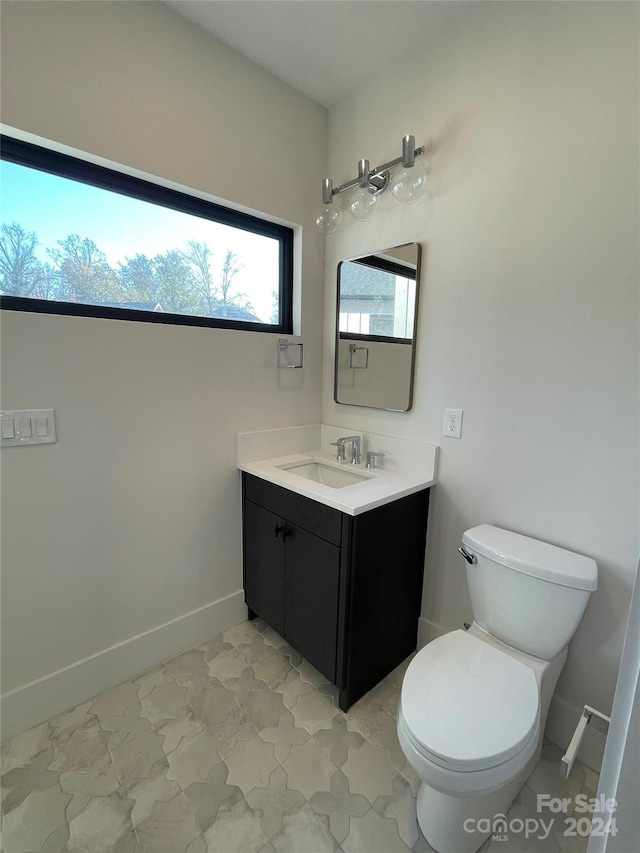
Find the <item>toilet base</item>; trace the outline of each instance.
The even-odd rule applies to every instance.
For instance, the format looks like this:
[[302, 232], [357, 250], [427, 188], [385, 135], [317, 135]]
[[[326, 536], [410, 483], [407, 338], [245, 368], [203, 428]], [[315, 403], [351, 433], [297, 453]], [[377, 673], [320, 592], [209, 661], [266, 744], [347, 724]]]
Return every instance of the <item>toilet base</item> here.
[[[526, 780], [525, 774], [519, 774], [506, 785], [488, 794], [471, 796], [457, 795], [440, 792], [422, 781], [418, 790], [416, 807], [418, 824], [426, 840], [439, 853], [475, 853], [493, 831], [492, 825], [495, 818], [506, 814], [517, 794]], [[479, 828], [477, 822], [483, 820], [490, 822]], [[485, 826], [491, 827], [487, 833]]]

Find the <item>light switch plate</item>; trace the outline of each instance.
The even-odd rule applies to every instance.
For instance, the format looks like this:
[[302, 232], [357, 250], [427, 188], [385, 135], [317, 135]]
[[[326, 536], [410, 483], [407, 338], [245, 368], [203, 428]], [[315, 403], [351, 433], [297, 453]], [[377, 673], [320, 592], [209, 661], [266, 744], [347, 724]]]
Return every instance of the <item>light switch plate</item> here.
[[9, 410], [0, 412], [0, 423], [1, 443], [2, 447], [52, 443], [56, 442], [55, 410], [51, 409], [45, 410]]

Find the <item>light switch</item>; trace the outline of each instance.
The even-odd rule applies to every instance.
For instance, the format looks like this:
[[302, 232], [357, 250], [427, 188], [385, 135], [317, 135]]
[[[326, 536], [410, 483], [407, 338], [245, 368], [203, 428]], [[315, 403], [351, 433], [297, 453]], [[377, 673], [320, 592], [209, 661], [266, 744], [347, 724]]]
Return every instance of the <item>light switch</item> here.
[[56, 430], [55, 413], [54, 409], [40, 409], [36, 410], [7, 410], [0, 412], [0, 428], [1, 444], [2, 448], [13, 447], [21, 447], [33, 445], [50, 444], [57, 442]]
[[17, 428], [21, 438], [32, 438], [32, 423], [30, 418], [25, 417], [17, 418]]
[[11, 439], [15, 438], [15, 433], [14, 420], [11, 418], [7, 418], [2, 420], [2, 439]]

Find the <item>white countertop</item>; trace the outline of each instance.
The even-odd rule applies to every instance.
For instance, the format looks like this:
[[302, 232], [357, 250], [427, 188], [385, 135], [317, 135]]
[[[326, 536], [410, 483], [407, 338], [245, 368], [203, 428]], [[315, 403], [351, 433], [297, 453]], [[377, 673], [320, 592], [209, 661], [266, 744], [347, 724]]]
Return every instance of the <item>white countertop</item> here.
[[[310, 451], [255, 461], [238, 461], [238, 468], [243, 471], [350, 515], [357, 515], [435, 485], [435, 459], [431, 470], [422, 465], [417, 466], [413, 470], [401, 470], [381, 465], [373, 471], [366, 471], [364, 464], [353, 466], [349, 462], [336, 463], [335, 455], [318, 449]], [[282, 465], [319, 461], [333, 467], [366, 475], [367, 479], [339, 488], [333, 488], [298, 475], [292, 470], [283, 470]]]

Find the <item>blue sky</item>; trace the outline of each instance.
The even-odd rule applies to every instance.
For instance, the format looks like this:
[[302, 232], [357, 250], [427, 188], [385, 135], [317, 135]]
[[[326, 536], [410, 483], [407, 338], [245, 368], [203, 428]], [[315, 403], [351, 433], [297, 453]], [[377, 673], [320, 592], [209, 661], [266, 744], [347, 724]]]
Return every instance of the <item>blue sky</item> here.
[[18, 222], [25, 230], [36, 232], [40, 243], [37, 256], [43, 261], [49, 260], [45, 249], [56, 247], [58, 241], [73, 233], [92, 239], [105, 254], [113, 267], [138, 253], [152, 256], [173, 249], [182, 249], [189, 239], [207, 242], [214, 253], [214, 265], [222, 263], [227, 247], [236, 252], [243, 263], [236, 279], [238, 291], [245, 293], [261, 319], [268, 321], [272, 311], [272, 292], [277, 289], [278, 244], [276, 240], [248, 233], [193, 216], [4, 161], [0, 161], [1, 194], [0, 219], [3, 223]]

